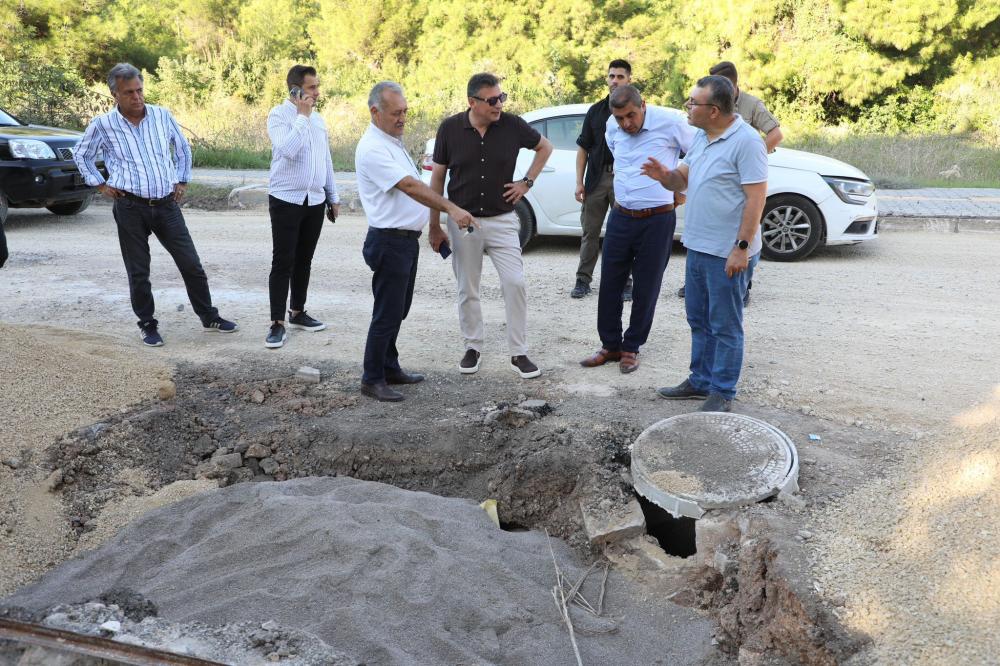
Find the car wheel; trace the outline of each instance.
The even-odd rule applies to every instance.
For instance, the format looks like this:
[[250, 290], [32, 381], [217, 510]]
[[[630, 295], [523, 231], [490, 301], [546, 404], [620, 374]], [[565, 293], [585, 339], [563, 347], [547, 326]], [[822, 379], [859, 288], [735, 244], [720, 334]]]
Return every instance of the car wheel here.
[[775, 261], [794, 261], [803, 259], [813, 252], [824, 237], [824, 222], [819, 209], [809, 200], [801, 196], [785, 194], [772, 197], [767, 201], [761, 221], [762, 249], [763, 258]]
[[9, 209], [8, 202], [6, 196], [3, 192], [0, 192], [0, 225], [5, 224]]
[[535, 217], [529, 204], [523, 198], [515, 204], [514, 209], [520, 223], [519, 234], [520, 245], [523, 250], [535, 234]]
[[93, 195], [91, 195], [80, 201], [74, 201], [51, 205], [46, 207], [50, 212], [59, 215], [74, 215], [79, 213], [86, 209], [91, 203], [93, 199]]

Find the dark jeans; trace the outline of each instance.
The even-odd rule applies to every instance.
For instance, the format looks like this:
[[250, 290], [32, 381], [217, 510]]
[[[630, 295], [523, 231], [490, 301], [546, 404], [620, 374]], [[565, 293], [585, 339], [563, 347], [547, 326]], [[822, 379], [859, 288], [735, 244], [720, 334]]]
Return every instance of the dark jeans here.
[[218, 316], [218, 311], [212, 304], [207, 278], [179, 207], [172, 201], [155, 207], [125, 198], [119, 198], [114, 201], [113, 215], [117, 225], [120, 245], [129, 283], [131, 303], [140, 327], [148, 323], [156, 324], [154, 317], [155, 306], [150, 281], [150, 250], [148, 241], [150, 234], [154, 234], [173, 259], [181, 274], [193, 309], [205, 325]]
[[0, 222], [0, 268], [2, 268], [8, 258], [8, 251], [5, 233], [2, 222]]
[[[598, 331], [603, 347], [611, 351], [637, 352], [646, 341], [651, 328], [664, 271], [667, 265], [676, 222], [675, 212], [671, 211], [644, 218], [632, 218], [612, 209], [607, 225], [603, 247], [601, 276], [598, 303]], [[622, 334], [622, 318], [623, 306], [621, 295], [630, 271], [633, 278], [633, 296], [629, 328]]]
[[374, 299], [373, 313], [365, 347], [363, 383], [375, 383], [384, 380], [387, 372], [391, 374], [400, 370], [396, 340], [402, 322], [408, 314], [412, 301], [418, 262], [419, 246], [417, 235], [405, 236], [370, 227], [363, 246], [363, 256], [366, 263], [373, 271], [372, 288]]
[[271, 222], [273, 247], [271, 271], [268, 279], [271, 321], [285, 321], [285, 307], [291, 289], [290, 309], [294, 311], [304, 311], [311, 270], [311, 264], [324, 222], [325, 204], [310, 206], [305, 203], [294, 205], [269, 195], [269, 210]]

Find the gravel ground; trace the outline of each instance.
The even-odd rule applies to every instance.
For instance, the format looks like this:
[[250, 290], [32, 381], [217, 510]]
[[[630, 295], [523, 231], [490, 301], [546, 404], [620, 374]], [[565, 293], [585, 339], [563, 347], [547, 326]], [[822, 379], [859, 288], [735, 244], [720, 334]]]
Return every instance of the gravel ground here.
[[[876, 655], [883, 663], [990, 663], [1000, 651], [997, 643], [1000, 535], [993, 520], [1000, 502], [995, 371], [998, 342], [988, 334], [1000, 326], [1000, 314], [993, 305], [1000, 288], [1000, 275], [983, 270], [1000, 251], [1000, 235], [896, 233], [862, 246], [825, 249], [804, 263], [761, 265], [746, 318], [748, 345], [742, 391], [736, 407], [773, 410], [775, 420], [809, 417], [846, 437], [845, 427], [911, 440], [901, 454], [886, 452], [892, 470], [876, 478], [862, 469], [813, 481], [837, 485], [840, 501], [812, 514], [809, 543], [819, 587], [848, 625], [873, 635]], [[0, 395], [5, 407], [3, 432], [31, 432], [4, 442], [5, 456], [46, 447], [60, 430], [82, 425], [154, 392], [167, 365], [216, 362], [251, 365], [286, 358], [290, 372], [309, 359], [359, 365], [370, 310], [369, 273], [360, 256], [364, 219], [353, 214], [326, 228], [314, 266], [309, 312], [330, 322], [332, 330], [317, 334], [293, 333], [285, 350], [264, 350], [269, 228], [261, 213], [187, 214], [223, 316], [238, 318], [244, 330], [232, 336], [203, 336], [166, 253], [154, 249], [153, 280], [166, 347], [154, 350], [139, 348], [109, 208], [97, 205], [73, 220], [13, 211], [7, 230], [13, 258], [5, 270]], [[683, 252], [675, 252], [668, 267], [654, 330], [637, 373], [623, 377], [613, 368], [583, 370], [575, 362], [596, 348], [596, 299], [569, 300], [576, 260], [576, 241], [548, 240], [526, 252], [532, 356], [556, 387], [581, 400], [598, 400], [618, 389], [642, 391], [683, 379], [690, 342], [681, 302], [671, 295], [682, 282]], [[399, 340], [403, 361], [412, 370], [448, 373], [461, 355], [450, 266], [424, 248], [413, 309]], [[496, 276], [487, 268], [482, 282], [487, 331], [483, 376], [506, 377], [502, 306]], [[98, 388], [48, 427], [39, 426], [66, 401], [60, 396], [86, 390], [99, 373], [120, 373], [116, 389]], [[59, 510], [35, 478], [36, 494], [5, 484], [7, 502], [54, 515]], [[21, 386], [41, 368], [78, 353], [71, 372], [53, 372], [51, 393], [34, 394]], [[70, 550], [49, 549], [24, 575], [3, 573], [0, 588], [10, 590]], [[820, 468], [838, 458], [834, 436], [823, 434], [823, 441], [800, 447], [804, 458], [815, 457]], [[80, 353], [94, 332], [101, 334], [104, 355]], [[23, 353], [35, 338], [49, 346], [41, 358]], [[70, 331], [25, 332], [41, 323], [58, 325]], [[0, 466], [0, 484], [10, 482], [9, 469]], [[32, 546], [18, 537], [18, 553]]]

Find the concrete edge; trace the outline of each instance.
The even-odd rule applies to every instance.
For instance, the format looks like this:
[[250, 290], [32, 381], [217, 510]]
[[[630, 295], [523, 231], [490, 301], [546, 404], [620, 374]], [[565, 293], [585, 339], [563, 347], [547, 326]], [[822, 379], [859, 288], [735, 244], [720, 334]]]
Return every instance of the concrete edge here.
[[1000, 218], [984, 217], [980, 218], [962, 217], [921, 217], [899, 216], [884, 216], [879, 218], [879, 231], [926, 231], [942, 233], [981, 232], [995, 232], [1000, 231]]

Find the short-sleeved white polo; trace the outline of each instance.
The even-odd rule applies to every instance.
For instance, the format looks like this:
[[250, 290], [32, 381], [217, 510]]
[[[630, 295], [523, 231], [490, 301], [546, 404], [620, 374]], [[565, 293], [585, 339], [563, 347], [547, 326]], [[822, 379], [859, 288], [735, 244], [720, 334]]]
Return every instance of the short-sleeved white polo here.
[[395, 186], [408, 175], [419, 180], [421, 174], [400, 140], [382, 131], [372, 124], [368, 128], [356, 147], [355, 162], [359, 196], [370, 227], [378, 228], [389, 228], [421, 231], [430, 218], [428, 208], [413, 199]]

